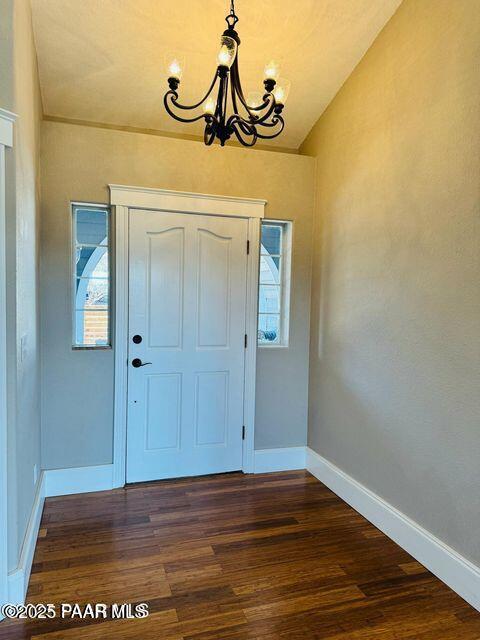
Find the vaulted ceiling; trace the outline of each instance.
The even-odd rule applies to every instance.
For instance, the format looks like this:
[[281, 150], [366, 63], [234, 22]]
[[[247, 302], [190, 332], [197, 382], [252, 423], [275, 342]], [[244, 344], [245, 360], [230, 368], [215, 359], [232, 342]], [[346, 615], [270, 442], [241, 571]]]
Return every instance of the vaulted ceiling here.
[[[229, 8], [227, 0], [32, 0], [34, 31], [37, 50], [44, 115], [60, 118], [160, 131], [178, 135], [202, 135], [202, 124], [187, 125], [176, 122], [166, 114], [162, 101], [166, 86], [165, 58], [170, 52], [186, 56], [187, 63], [179, 92], [182, 102], [196, 102], [204, 93], [214, 75], [219, 38], [225, 27], [224, 18]], [[399, 0], [236, 0], [236, 10], [240, 19], [237, 28], [242, 41], [238, 55], [244, 92], [261, 90], [264, 64], [273, 58], [281, 64], [281, 75], [291, 80], [292, 88], [285, 110], [286, 126], [284, 133], [269, 144], [296, 150], [311, 128], [399, 5]]]

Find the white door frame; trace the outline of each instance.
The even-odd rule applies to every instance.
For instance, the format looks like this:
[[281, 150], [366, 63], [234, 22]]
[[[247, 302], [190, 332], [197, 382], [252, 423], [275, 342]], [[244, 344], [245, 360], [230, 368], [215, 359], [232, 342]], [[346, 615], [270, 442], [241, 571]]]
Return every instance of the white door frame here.
[[260, 243], [260, 221], [264, 216], [266, 201], [262, 200], [126, 186], [110, 184], [110, 202], [115, 208], [115, 289], [113, 342], [115, 363], [114, 398], [113, 487], [123, 487], [126, 482], [126, 448], [128, 365], [128, 303], [129, 209], [137, 209], [192, 214], [213, 215], [225, 217], [240, 217], [248, 219], [248, 238], [250, 249], [247, 259], [246, 331], [248, 338], [245, 354], [244, 421], [246, 431], [243, 443], [243, 457], [242, 470], [246, 473], [254, 473], [255, 382], [256, 378], [257, 313], [258, 272]]
[[6, 203], [5, 148], [13, 146], [13, 126], [16, 116], [10, 112], [0, 108], [0, 605], [8, 602], [8, 570], [7, 521], [7, 402], [6, 387], [7, 383], [6, 336], [6, 270], [5, 239]]

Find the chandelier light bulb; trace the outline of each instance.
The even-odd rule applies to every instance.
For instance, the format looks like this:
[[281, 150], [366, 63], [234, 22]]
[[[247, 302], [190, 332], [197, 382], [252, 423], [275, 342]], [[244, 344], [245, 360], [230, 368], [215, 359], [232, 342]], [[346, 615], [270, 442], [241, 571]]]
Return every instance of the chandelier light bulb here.
[[221, 46], [217, 58], [219, 66], [230, 68], [235, 58], [237, 45], [235, 41], [231, 37], [227, 36], [221, 36]]
[[227, 47], [223, 44], [218, 55], [218, 61], [220, 65], [225, 66], [229, 63], [230, 59], [230, 58]]
[[171, 63], [169, 67], [170, 78], [171, 77], [175, 77], [179, 79], [181, 78], [181, 73], [182, 71], [179, 63], [175, 58]]
[[165, 55], [164, 59], [168, 78], [173, 78], [180, 81], [185, 67], [185, 56], [179, 55], [176, 53], [172, 53], [170, 52]]
[[204, 105], [204, 113], [207, 115], [213, 115], [215, 111], [215, 102], [211, 96], [210, 98], [208, 98]]
[[280, 105], [285, 105], [286, 100], [287, 100], [290, 89], [291, 83], [287, 80], [283, 78], [279, 78], [276, 86], [273, 91], [273, 93], [276, 103]]
[[276, 81], [279, 74], [279, 68], [276, 62], [272, 60], [265, 66], [264, 71], [264, 79], [267, 80], [274, 80]]

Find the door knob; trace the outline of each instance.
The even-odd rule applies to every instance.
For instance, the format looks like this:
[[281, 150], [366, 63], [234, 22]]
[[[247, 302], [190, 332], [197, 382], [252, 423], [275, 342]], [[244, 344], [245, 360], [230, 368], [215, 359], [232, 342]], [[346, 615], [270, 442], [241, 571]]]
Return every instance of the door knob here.
[[149, 362], [142, 363], [141, 359], [137, 358], [136, 358], [132, 360], [132, 365], [134, 368], [138, 368], [144, 366], [152, 364], [153, 363]]

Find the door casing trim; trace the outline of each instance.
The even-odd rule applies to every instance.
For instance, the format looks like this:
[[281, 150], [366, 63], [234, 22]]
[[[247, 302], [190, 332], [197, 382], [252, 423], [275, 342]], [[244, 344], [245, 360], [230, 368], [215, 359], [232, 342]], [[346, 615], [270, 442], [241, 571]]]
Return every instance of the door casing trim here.
[[246, 329], [248, 339], [245, 354], [244, 385], [244, 413], [245, 437], [243, 441], [242, 470], [246, 473], [254, 473], [255, 406], [257, 333], [258, 273], [260, 242], [260, 224], [265, 212], [266, 201], [262, 200], [193, 193], [117, 185], [109, 185], [111, 204], [114, 208], [114, 232], [115, 278], [113, 343], [114, 351], [114, 424], [113, 447], [113, 487], [123, 487], [126, 482], [128, 358], [128, 300], [129, 210], [136, 209], [229, 217], [241, 217], [248, 220], [248, 237], [250, 249], [247, 258]]

